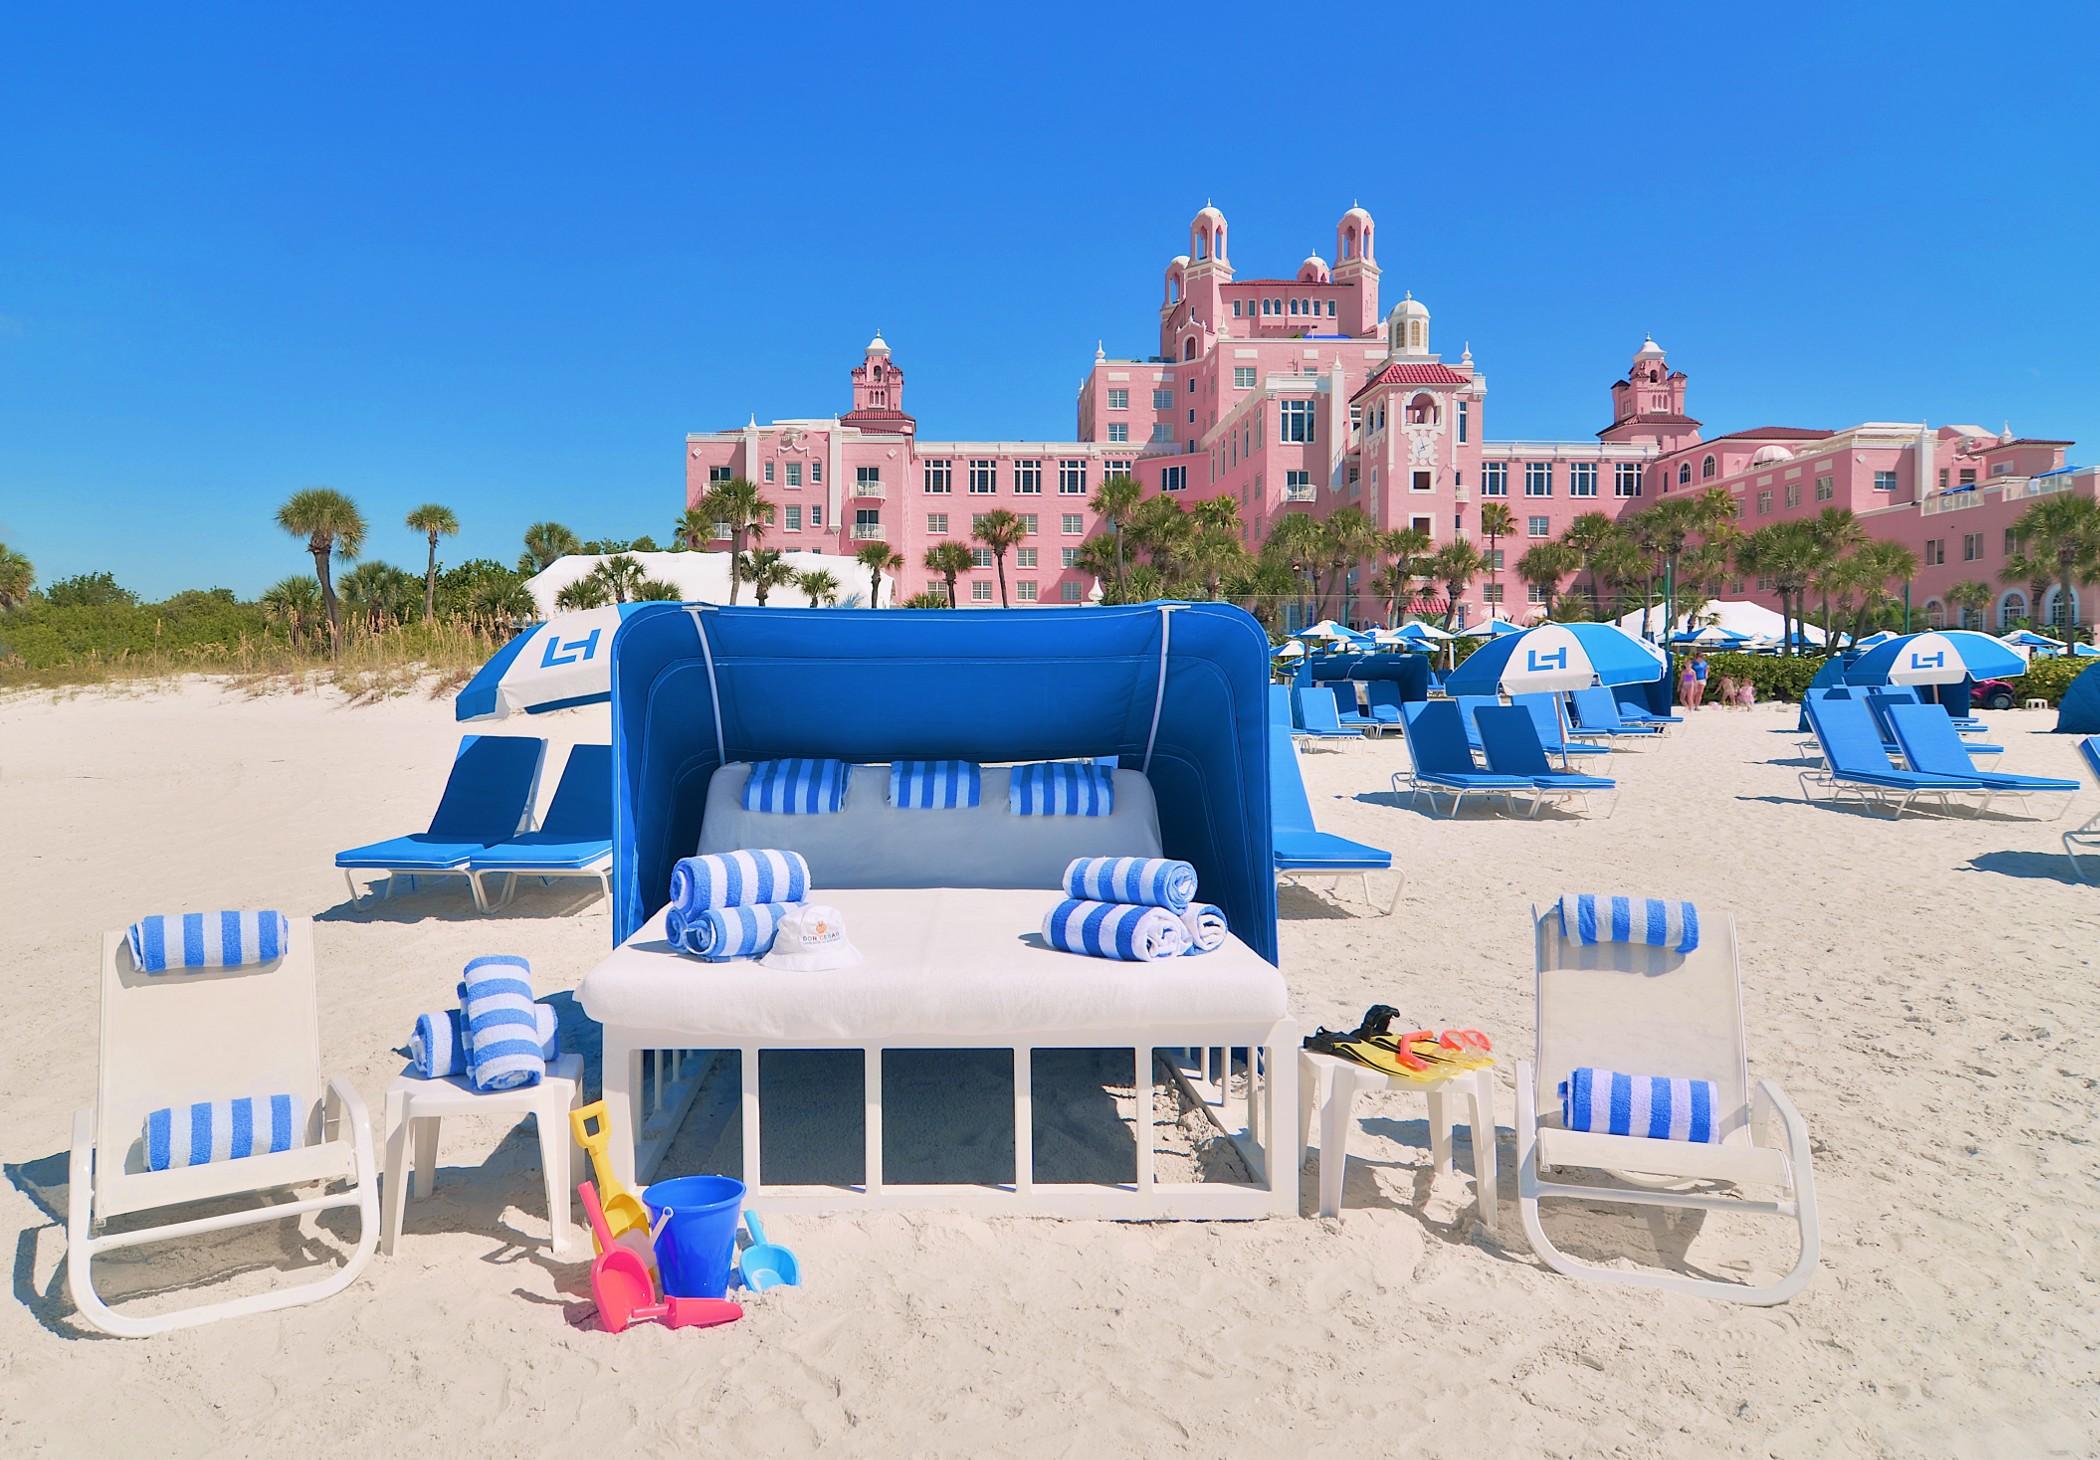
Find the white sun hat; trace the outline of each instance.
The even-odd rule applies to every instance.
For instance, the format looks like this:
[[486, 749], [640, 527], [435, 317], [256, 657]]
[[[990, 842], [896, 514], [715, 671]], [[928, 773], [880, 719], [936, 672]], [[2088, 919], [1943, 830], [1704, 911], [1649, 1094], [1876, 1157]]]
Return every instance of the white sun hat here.
[[821, 971], [859, 966], [862, 956], [844, 936], [842, 915], [835, 907], [811, 902], [792, 909], [781, 920], [771, 950], [760, 960], [764, 966], [794, 971]]

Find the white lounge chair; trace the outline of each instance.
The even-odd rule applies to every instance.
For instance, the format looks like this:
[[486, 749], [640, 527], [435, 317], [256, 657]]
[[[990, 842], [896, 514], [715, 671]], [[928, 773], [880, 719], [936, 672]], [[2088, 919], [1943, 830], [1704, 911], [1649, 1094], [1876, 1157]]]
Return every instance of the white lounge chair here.
[[[123, 932], [105, 934], [101, 970], [100, 1061], [96, 1104], [76, 1112], [70, 1163], [67, 1262], [69, 1291], [82, 1316], [98, 1329], [117, 1336], [138, 1336], [312, 1302], [342, 1290], [362, 1272], [380, 1237], [376, 1169], [367, 1110], [348, 1081], [321, 1077], [315, 971], [310, 920], [291, 919], [284, 955], [272, 964], [150, 976], [137, 969]], [[346, 1264], [324, 1278], [151, 1316], [131, 1316], [112, 1310], [95, 1288], [91, 1262], [99, 1253], [345, 1207], [359, 1211], [359, 1239]], [[154, 1172], [146, 1169], [142, 1124], [153, 1109], [192, 1101], [291, 1092], [296, 1120], [305, 1121], [305, 1144], [283, 1151]], [[110, 1218], [243, 1196], [261, 1198], [259, 1205], [97, 1235]], [[288, 1188], [341, 1182], [349, 1186], [287, 1200]]]
[[[1552, 1269], [1572, 1276], [1757, 1304], [1782, 1303], [1803, 1288], [1819, 1261], [1819, 1236], [1808, 1131], [1801, 1116], [1774, 1080], [1748, 1081], [1734, 923], [1727, 915], [1704, 918], [1700, 945], [1689, 954], [1625, 942], [1580, 947], [1566, 938], [1556, 904], [1534, 909], [1536, 949], [1537, 1063], [1520, 1062], [1516, 1071], [1519, 1210], [1534, 1250]], [[1797, 1223], [1801, 1254], [1791, 1271], [1773, 1284], [1744, 1285], [1661, 1271], [1604, 1267], [1576, 1260], [1552, 1244], [1540, 1221], [1542, 1198], [1784, 1216]], [[1580, 1066], [1713, 1081], [1721, 1141], [1710, 1144], [1567, 1130], [1562, 1124], [1558, 1088]], [[1557, 1168], [1590, 1172], [1602, 1179], [1578, 1184], [1546, 1179]], [[1776, 1189], [1777, 1195], [1755, 1199], [1740, 1194], [1744, 1188]]]

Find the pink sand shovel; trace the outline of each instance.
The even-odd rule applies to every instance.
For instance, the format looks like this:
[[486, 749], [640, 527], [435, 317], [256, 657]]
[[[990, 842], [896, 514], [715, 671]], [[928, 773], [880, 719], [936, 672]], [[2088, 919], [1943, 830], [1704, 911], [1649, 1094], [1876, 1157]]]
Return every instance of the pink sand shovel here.
[[724, 1299], [669, 1296], [657, 1303], [655, 1286], [639, 1254], [612, 1241], [594, 1184], [586, 1180], [576, 1188], [602, 1248], [591, 1267], [590, 1284], [603, 1329], [617, 1334], [636, 1321], [655, 1321], [672, 1328], [720, 1326], [743, 1317], [741, 1305]]

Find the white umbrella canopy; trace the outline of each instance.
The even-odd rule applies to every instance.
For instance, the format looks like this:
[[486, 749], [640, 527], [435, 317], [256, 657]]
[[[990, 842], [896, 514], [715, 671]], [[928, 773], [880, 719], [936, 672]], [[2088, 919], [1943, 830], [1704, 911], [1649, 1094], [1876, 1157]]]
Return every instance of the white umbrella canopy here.
[[1293, 637], [1304, 639], [1319, 638], [1342, 641], [1354, 641], [1359, 637], [1355, 632], [1331, 619], [1327, 619], [1298, 631]]
[[[1673, 632], [1682, 633], [1711, 625], [1750, 638], [1784, 639], [1784, 618], [1776, 611], [1748, 601], [1715, 601], [1707, 604], [1694, 623], [1686, 616], [1681, 616]], [[1663, 610], [1659, 605], [1628, 612], [1613, 621], [1624, 631], [1637, 635], [1655, 635], [1663, 631]], [[1825, 643], [1823, 631], [1810, 624], [1796, 624], [1797, 629], [1808, 644], [1819, 646]]]

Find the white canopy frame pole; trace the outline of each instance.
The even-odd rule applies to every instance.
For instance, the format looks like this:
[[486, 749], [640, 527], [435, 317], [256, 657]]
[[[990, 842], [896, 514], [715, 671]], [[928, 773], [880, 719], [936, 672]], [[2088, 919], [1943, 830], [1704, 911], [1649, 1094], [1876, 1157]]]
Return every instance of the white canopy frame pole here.
[[715, 667], [711, 651], [711, 646], [702, 615], [706, 610], [704, 606], [694, 606], [687, 609], [695, 624], [709, 685], [719, 763], [727, 764], [726, 743], [723, 729], [721, 705]]
[[1171, 632], [1171, 614], [1184, 605], [1176, 604], [1161, 604], [1159, 608], [1161, 623], [1161, 637], [1154, 706], [1141, 773], [1148, 776], [1163, 708]]

